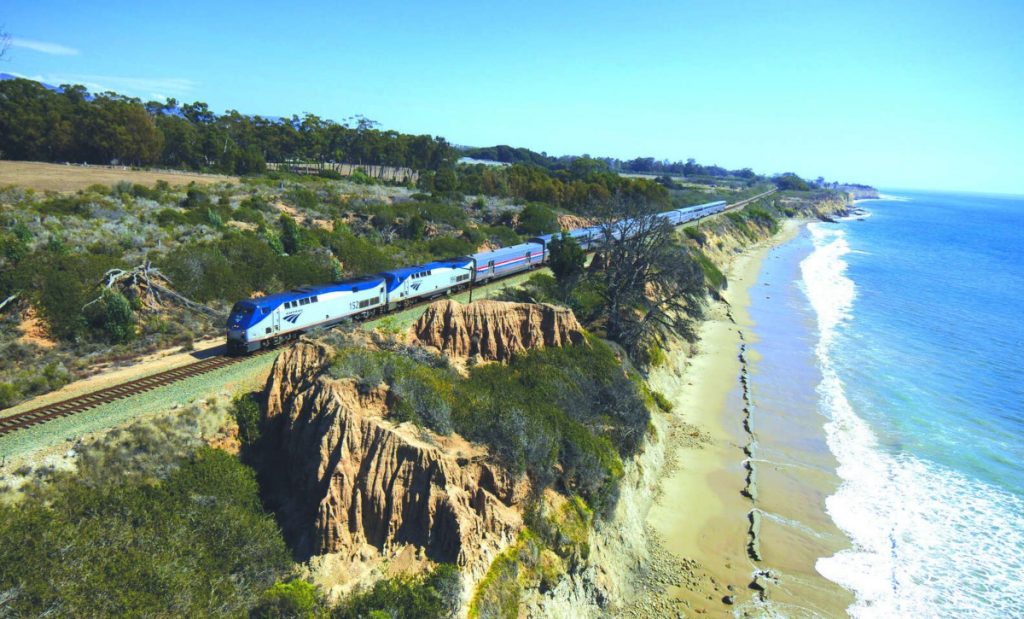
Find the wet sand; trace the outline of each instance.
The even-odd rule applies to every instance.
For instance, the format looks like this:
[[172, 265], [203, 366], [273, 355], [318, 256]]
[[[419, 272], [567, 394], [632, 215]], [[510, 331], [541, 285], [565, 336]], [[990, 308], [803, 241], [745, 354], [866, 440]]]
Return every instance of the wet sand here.
[[[812, 345], [802, 339], [814, 333], [772, 333], [772, 344], [765, 353], [750, 315], [751, 295], [759, 295], [755, 308], [772, 307], [770, 287], [758, 279], [766, 260], [787, 261], [773, 250], [798, 236], [804, 224], [790, 220], [778, 236], [737, 256], [727, 271], [729, 286], [724, 295], [726, 303], [714, 303], [700, 329], [699, 353], [687, 361], [681, 379], [654, 381], [675, 405], [674, 415], [697, 427], [711, 439], [707, 444], [669, 443], [666, 460], [678, 463], [664, 472], [657, 499], [646, 520], [671, 554], [699, 565], [702, 575], [667, 591], [693, 613], [706, 616], [761, 615], [775, 611], [786, 616], [844, 616], [853, 596], [816, 573], [813, 562], [845, 545], [845, 539], [824, 512], [824, 499], [838, 483], [817, 414]], [[770, 380], [779, 380], [779, 368], [796, 368], [796, 377], [786, 375], [785, 382], [766, 384], [761, 364], [771, 365], [762, 355], [772, 355]], [[776, 342], [792, 341], [791, 346], [780, 353]], [[757, 542], [752, 545], [751, 529], [757, 529]], [[806, 352], [806, 360], [788, 357]]]

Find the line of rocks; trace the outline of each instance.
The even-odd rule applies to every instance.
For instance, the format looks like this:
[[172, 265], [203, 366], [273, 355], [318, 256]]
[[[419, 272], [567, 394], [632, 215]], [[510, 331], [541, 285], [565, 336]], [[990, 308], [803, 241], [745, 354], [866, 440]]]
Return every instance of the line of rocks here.
[[[748, 513], [748, 541], [747, 550], [749, 558], [756, 562], [761, 562], [762, 558], [760, 546], [762, 513], [757, 506], [758, 497], [757, 470], [754, 462], [757, 440], [752, 424], [753, 405], [750, 386], [749, 371], [749, 363], [747, 357], [747, 345], [744, 333], [738, 330], [740, 342], [738, 357], [741, 364], [740, 383], [742, 388], [743, 410], [743, 427], [748, 436], [748, 441], [742, 449], [746, 457], [743, 463], [746, 473], [745, 486], [740, 492], [752, 502], [752, 508]], [[759, 569], [754, 572], [753, 579], [748, 588], [754, 591], [756, 599], [762, 602], [766, 601], [768, 597], [767, 585], [771, 582], [778, 583], [777, 578], [771, 571]]]
[[760, 514], [756, 507], [758, 492], [756, 470], [753, 459], [756, 446], [756, 436], [752, 427], [752, 401], [749, 380], [749, 370], [747, 356], [747, 345], [743, 332], [739, 330], [740, 348], [738, 356], [741, 364], [740, 383], [742, 388], [743, 408], [743, 427], [748, 436], [748, 441], [743, 448], [746, 458], [743, 463], [746, 473], [746, 483], [741, 493], [754, 504], [754, 508], [749, 512], [748, 517], [750, 524], [748, 531], [748, 554], [753, 561], [761, 561], [760, 546]]

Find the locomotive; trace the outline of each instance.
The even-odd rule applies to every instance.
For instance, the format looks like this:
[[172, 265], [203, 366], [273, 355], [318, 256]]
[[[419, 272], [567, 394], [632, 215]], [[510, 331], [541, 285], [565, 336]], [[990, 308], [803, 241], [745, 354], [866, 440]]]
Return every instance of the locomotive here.
[[[301, 286], [290, 291], [235, 302], [227, 321], [227, 346], [229, 353], [239, 354], [277, 345], [315, 327], [329, 327], [346, 320], [358, 320], [403, 308], [412, 303], [460, 291], [469, 287], [539, 267], [548, 261], [550, 241], [559, 235], [548, 234], [531, 238], [524, 243], [463, 256], [395, 269], [327, 284]], [[678, 225], [720, 212], [726, 208], [725, 200], [663, 212], [657, 215], [672, 225]], [[605, 239], [606, 231], [599, 225], [567, 232], [585, 250], [593, 250]], [[626, 220], [613, 225], [610, 235], [617, 240], [633, 229]]]

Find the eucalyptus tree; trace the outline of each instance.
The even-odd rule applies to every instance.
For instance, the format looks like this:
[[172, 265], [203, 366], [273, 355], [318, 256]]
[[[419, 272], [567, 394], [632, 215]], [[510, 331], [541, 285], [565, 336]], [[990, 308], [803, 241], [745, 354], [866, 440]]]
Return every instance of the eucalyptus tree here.
[[674, 336], [690, 341], [695, 339], [695, 321], [702, 317], [706, 294], [703, 272], [679, 240], [674, 227], [659, 215], [659, 204], [640, 193], [630, 194], [619, 192], [609, 201], [596, 207], [603, 241], [590, 274], [603, 298], [603, 316], [608, 337], [622, 344], [634, 360], [646, 363], [655, 347], [665, 347]]

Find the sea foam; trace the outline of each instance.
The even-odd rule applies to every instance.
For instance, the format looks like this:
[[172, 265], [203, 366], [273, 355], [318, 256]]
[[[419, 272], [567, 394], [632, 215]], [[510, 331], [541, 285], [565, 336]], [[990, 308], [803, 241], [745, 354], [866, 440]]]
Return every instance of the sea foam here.
[[848, 610], [854, 617], [995, 617], [1024, 616], [1024, 505], [1018, 497], [939, 465], [900, 452], [892, 453], [881, 446], [871, 427], [853, 410], [831, 356], [843, 329], [853, 315], [857, 286], [846, 274], [845, 256], [851, 250], [842, 231], [826, 224], [809, 225], [816, 249], [801, 263], [802, 287], [817, 315], [819, 336], [816, 352], [823, 379], [818, 390], [828, 444], [837, 460], [841, 487], [825, 501], [829, 515], [850, 538], [853, 547], [816, 562], [819, 573], [856, 593], [856, 603]]

